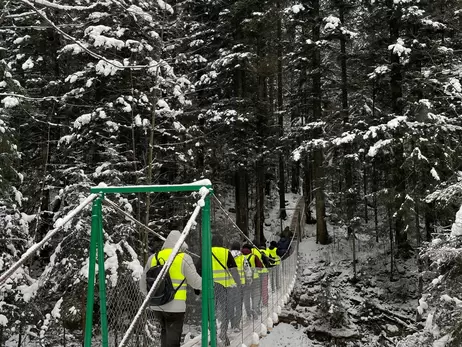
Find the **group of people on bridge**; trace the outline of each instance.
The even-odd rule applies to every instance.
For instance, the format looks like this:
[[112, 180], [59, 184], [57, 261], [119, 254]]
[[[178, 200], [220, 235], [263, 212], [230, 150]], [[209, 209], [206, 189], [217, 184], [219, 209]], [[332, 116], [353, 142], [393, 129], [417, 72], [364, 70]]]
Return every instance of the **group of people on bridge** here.
[[[268, 305], [268, 269], [280, 265], [282, 260], [289, 253], [290, 241], [283, 237], [279, 242], [271, 241], [268, 246], [264, 243], [257, 246], [253, 243], [242, 244], [238, 241], [232, 242], [230, 248], [225, 247], [222, 235], [216, 234], [212, 238], [212, 269], [216, 310], [216, 315], [220, 323], [218, 337], [223, 341], [224, 345], [230, 345], [228, 334], [229, 327], [235, 331], [239, 331], [244, 308], [249, 320], [257, 318], [261, 315], [261, 308]], [[183, 326], [186, 308], [187, 290], [187, 285], [191, 286], [198, 296], [202, 288], [202, 282], [200, 270], [198, 271], [190, 255], [186, 253], [188, 246], [183, 242], [179, 252], [175, 257], [168, 273], [174, 288], [174, 299], [163, 305], [149, 307], [154, 311], [161, 328], [161, 347], [180, 347]], [[148, 289], [146, 285], [149, 275], [149, 270], [160, 262], [166, 262], [181, 234], [176, 230], [172, 230], [165, 241], [161, 250], [151, 255], [146, 264], [140, 283], [142, 293], [147, 295]]]

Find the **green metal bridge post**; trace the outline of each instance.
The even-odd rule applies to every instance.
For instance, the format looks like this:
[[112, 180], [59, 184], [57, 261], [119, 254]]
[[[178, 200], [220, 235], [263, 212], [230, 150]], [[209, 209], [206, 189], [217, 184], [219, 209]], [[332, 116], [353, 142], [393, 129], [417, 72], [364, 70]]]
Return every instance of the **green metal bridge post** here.
[[210, 197], [208, 194], [205, 198], [205, 206], [203, 207], [202, 240], [202, 319], [202, 330], [201, 347], [208, 347], [208, 332], [210, 327], [210, 347], [216, 347], [216, 329], [215, 310], [214, 293], [212, 267], [211, 244], [210, 206]]
[[92, 212], [91, 233], [89, 255], [88, 276], [87, 299], [85, 317], [86, 321], [85, 324], [85, 328], [84, 347], [91, 347], [92, 332], [93, 318], [94, 296], [95, 278], [96, 258], [98, 238], [99, 231], [98, 230], [99, 223], [98, 220], [98, 200], [99, 202], [99, 208], [101, 208], [101, 202], [100, 198], [93, 201], [92, 208]]
[[96, 209], [97, 217], [97, 237], [98, 265], [99, 287], [100, 307], [100, 311], [102, 342], [102, 347], [108, 347], [108, 329], [107, 318], [106, 295], [105, 268], [104, 259], [104, 238], [103, 234], [102, 211], [102, 200], [104, 196], [96, 200], [97, 210]]

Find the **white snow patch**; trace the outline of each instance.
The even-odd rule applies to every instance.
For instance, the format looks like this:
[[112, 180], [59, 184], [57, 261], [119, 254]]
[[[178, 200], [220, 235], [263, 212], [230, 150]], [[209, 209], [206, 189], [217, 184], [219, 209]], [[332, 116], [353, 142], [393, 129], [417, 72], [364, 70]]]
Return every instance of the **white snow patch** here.
[[438, 181], [440, 181], [440, 178], [437, 172], [433, 166], [430, 172], [434, 179]]
[[12, 108], [18, 105], [19, 103], [19, 102], [18, 98], [10, 96], [8, 96], [1, 100], [1, 102], [5, 108]]
[[456, 218], [454, 224], [452, 225], [451, 232], [451, 237], [462, 236], [462, 205], [459, 210], [456, 214]]
[[29, 57], [27, 61], [22, 64], [22, 69], [25, 70], [32, 69], [34, 67], [34, 63], [32, 59]]
[[52, 311], [51, 310], [51, 315], [56, 319], [57, 319], [61, 317], [60, 310], [61, 312], [61, 305], [63, 301], [63, 300], [62, 296], [56, 303]]
[[2, 326], [6, 327], [7, 325], [8, 321], [7, 317], [2, 314], [0, 314], [0, 326]]

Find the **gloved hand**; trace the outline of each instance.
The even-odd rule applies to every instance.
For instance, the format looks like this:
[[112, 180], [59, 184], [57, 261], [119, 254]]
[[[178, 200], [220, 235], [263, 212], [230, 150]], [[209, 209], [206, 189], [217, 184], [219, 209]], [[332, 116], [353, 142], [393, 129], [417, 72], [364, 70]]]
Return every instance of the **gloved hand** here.
[[194, 288], [194, 292], [196, 295], [200, 295], [201, 294], [201, 290], [195, 289]]

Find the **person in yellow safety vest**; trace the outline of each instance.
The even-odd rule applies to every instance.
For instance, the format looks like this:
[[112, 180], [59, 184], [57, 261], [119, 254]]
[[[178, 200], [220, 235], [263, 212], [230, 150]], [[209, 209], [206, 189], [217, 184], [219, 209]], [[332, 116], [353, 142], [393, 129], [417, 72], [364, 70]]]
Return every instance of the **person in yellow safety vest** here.
[[273, 291], [279, 288], [280, 288], [280, 283], [279, 279], [281, 274], [282, 269], [277, 266], [281, 264], [281, 260], [278, 254], [277, 253], [278, 250], [276, 241], [271, 241], [269, 246], [266, 250], [267, 253], [271, 259], [273, 263], [273, 267], [277, 267], [272, 271], [271, 276], [272, 289]]
[[[202, 281], [201, 277], [196, 270], [194, 263], [190, 255], [183, 253], [188, 247], [186, 243], [183, 243], [180, 249], [180, 253], [177, 254], [169, 270], [169, 275], [172, 281], [173, 286], [176, 291], [173, 300], [161, 306], [150, 306], [155, 312], [155, 318], [159, 321], [161, 328], [161, 347], [180, 347], [181, 343], [181, 337], [185, 315], [187, 294], [186, 289], [188, 284], [194, 289], [196, 294], [199, 294], [202, 287]], [[172, 230], [169, 234], [163, 245], [162, 250], [157, 253], [150, 256], [147, 262], [140, 280], [140, 290], [146, 296], [148, 292], [146, 286], [146, 274], [150, 268], [157, 265], [157, 260], [165, 264], [173, 249], [182, 234], [177, 230]]]
[[231, 253], [235, 260], [240, 277], [242, 287], [239, 293], [239, 300], [235, 301], [232, 309], [231, 320], [231, 327], [235, 329], [236, 331], [240, 329], [240, 323], [242, 316], [242, 302], [243, 302], [248, 316], [252, 317], [251, 303], [250, 301], [251, 287], [253, 279], [253, 272], [250, 264], [247, 258], [241, 251], [241, 247], [239, 241], [234, 241], [231, 246]]
[[251, 244], [244, 244], [241, 250], [242, 254], [246, 256], [253, 271], [253, 278], [251, 286], [251, 313], [247, 312], [248, 318], [251, 318], [252, 315], [256, 319], [261, 313], [260, 304], [261, 306], [261, 288], [260, 273], [264, 266], [259, 257], [252, 253], [253, 248]]
[[269, 298], [268, 293], [268, 284], [269, 286], [268, 273], [269, 273], [268, 268], [271, 267], [270, 259], [266, 253], [266, 244], [262, 243], [259, 248], [257, 251], [257, 249], [253, 249], [254, 252], [259, 254], [263, 263], [265, 267], [261, 272], [260, 275], [261, 288], [262, 302], [263, 306], [267, 306]]
[[219, 337], [223, 342], [225, 346], [229, 346], [230, 342], [227, 333], [229, 323], [232, 311], [232, 306], [234, 301], [239, 301], [239, 292], [241, 289], [241, 282], [236, 262], [229, 249], [223, 247], [223, 237], [216, 233], [212, 238], [212, 265], [213, 279], [215, 286], [215, 291], [216, 311], [217, 317], [221, 323], [221, 327]]
[[271, 241], [270, 246], [265, 250], [271, 259], [272, 257], [273, 263], [275, 266], [280, 264], [281, 260], [278, 254], [277, 253], [277, 242], [275, 241]]
[[252, 247], [252, 254], [254, 254], [260, 261], [263, 265], [263, 267], [259, 269], [259, 273], [261, 274], [264, 273], [268, 273], [269, 262], [268, 257], [265, 252], [266, 248], [266, 245], [262, 245], [260, 248]]

